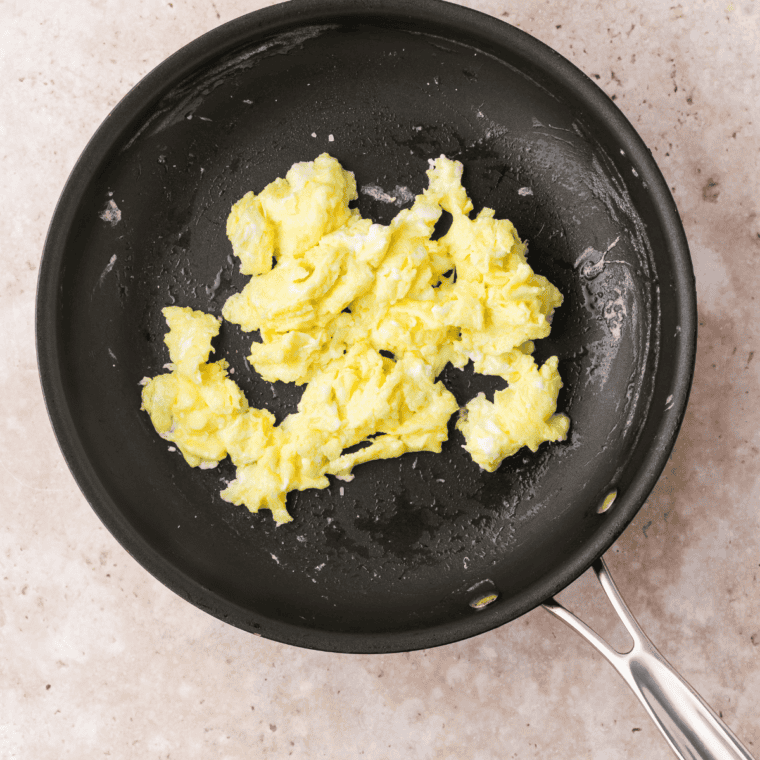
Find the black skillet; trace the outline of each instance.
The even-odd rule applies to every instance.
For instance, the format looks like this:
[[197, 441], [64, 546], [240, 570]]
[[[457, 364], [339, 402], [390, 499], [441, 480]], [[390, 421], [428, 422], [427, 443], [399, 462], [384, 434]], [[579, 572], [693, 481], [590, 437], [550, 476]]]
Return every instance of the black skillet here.
[[[289, 644], [340, 652], [390, 652], [436, 646], [475, 635], [516, 618], [558, 592], [600, 558], [641, 507], [665, 465], [684, 414], [694, 365], [696, 326], [695, 284], [686, 241], [672, 197], [649, 152], [621, 112], [588, 78], [562, 57], [526, 34], [493, 18], [438, 1], [299, 0], [259, 11], [217, 28], [180, 50], [143, 79], [115, 108], [91, 140], [68, 180], [51, 223], [38, 280], [37, 352], [46, 402], [59, 443], [77, 482], [104, 524], [139, 563], [183, 598], [237, 627]], [[140, 405], [140, 378], [159, 373], [168, 360], [161, 308], [173, 303], [219, 314], [227, 297], [244, 286], [225, 235], [225, 219], [234, 201], [324, 151], [336, 156], [358, 178], [360, 212], [386, 224], [399, 209], [381, 193], [402, 199], [425, 188], [428, 160], [443, 153], [464, 163], [464, 181], [477, 209], [486, 205], [512, 220], [529, 245], [529, 262], [565, 295], [550, 337], [538, 344], [537, 359], [558, 355], [564, 384], [558, 406], [573, 420], [567, 442], [517, 454], [492, 475], [480, 470], [461, 447], [461, 435], [453, 429], [442, 454], [421, 453], [362, 465], [352, 482], [289, 495], [293, 523], [276, 529], [267, 511], [256, 515], [222, 501], [218, 493], [235, 474], [229, 462], [210, 472], [190, 468], [155, 432]], [[252, 405], [268, 407], [280, 419], [294, 410], [301, 392], [292, 385], [264, 383], [244, 360], [252, 337], [226, 322], [216, 343], [216, 358], [227, 358]], [[440, 377], [460, 402], [501, 386], [492, 379], [448, 369]], [[608, 510], [599, 507], [613, 490], [618, 495]]]

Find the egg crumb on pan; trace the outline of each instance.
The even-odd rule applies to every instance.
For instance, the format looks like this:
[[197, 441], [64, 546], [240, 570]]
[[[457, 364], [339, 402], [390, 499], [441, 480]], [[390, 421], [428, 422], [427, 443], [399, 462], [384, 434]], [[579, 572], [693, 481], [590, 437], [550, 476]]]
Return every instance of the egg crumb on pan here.
[[[551, 314], [562, 302], [562, 294], [544, 277], [533, 272], [526, 260], [526, 248], [512, 224], [486, 207], [471, 219], [473, 206], [461, 183], [462, 164], [442, 156], [429, 164], [429, 186], [386, 226], [364, 218], [348, 204], [358, 196], [354, 176], [326, 153], [311, 162], [298, 163], [256, 195], [250, 191], [232, 207], [226, 230], [248, 284], [224, 303], [223, 318], [262, 337], [251, 345], [250, 363], [264, 379], [305, 385], [298, 409], [277, 425], [270, 411], [251, 407], [237, 384], [227, 376], [227, 361], [208, 362], [221, 323], [216, 317], [185, 307], [165, 307], [171, 371], [145, 381], [141, 399], [159, 435], [177, 445], [189, 465], [209, 468], [228, 455], [238, 470], [221, 497], [254, 512], [269, 508], [277, 525], [291, 521], [285, 501], [289, 491], [329, 487], [329, 474], [350, 481], [355, 465], [412, 451], [441, 451], [450, 417], [460, 407], [437, 377], [448, 363], [460, 369], [472, 360], [475, 372], [502, 377], [509, 385], [488, 401], [482, 393], [463, 407], [456, 426], [464, 436], [464, 447], [479, 466], [490, 473], [524, 446], [536, 451], [542, 442], [565, 440], [570, 418], [555, 411], [561, 383], [556, 356], [539, 367], [533, 359], [534, 341], [549, 335]], [[443, 210], [452, 215], [450, 229], [437, 240], [430, 239]]]

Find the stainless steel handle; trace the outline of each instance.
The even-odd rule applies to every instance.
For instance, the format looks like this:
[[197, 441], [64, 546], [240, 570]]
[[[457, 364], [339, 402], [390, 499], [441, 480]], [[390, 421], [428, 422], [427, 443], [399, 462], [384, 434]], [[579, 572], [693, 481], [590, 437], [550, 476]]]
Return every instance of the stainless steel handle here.
[[664, 658], [641, 629], [620, 595], [603, 560], [599, 559], [594, 563], [593, 568], [601, 586], [634, 642], [631, 650], [623, 654], [614, 649], [582, 621], [553, 598], [544, 603], [543, 607], [571, 627], [596, 648], [613, 666], [637, 696], [661, 731], [677, 756], [683, 760], [754, 760], [750, 754], [726, 725]]

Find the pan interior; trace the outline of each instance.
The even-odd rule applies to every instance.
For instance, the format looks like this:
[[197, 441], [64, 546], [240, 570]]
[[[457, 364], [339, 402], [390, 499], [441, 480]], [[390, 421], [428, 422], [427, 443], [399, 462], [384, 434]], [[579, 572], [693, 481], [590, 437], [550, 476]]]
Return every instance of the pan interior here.
[[[523, 59], [397, 24], [345, 23], [297, 27], [269, 38], [259, 38], [194, 71], [131, 121], [82, 189], [58, 256], [55, 345], [62, 401], [75, 432], [67, 457], [100, 517], [131, 552], [158, 577], [191, 601], [238, 626], [278, 639], [325, 649], [365, 650], [443, 643], [511, 619], [541, 601], [536, 590], [604, 530], [609, 516], [595, 513], [599, 502], [613, 485], [625, 510], [625, 494], [644, 455], [639, 436], [653, 407], [666, 397], [654, 379], [661, 371], [662, 288], [672, 287], [665, 243], [655, 205], [611, 127], [590, 121], [571, 89], [536, 75]], [[157, 375], [168, 360], [161, 309], [172, 303], [220, 315], [225, 299], [244, 285], [224, 232], [230, 206], [250, 189], [257, 192], [297, 161], [311, 160], [325, 150], [356, 175], [361, 214], [387, 224], [400, 207], [378, 199], [377, 187], [392, 197], [424, 189], [429, 159], [442, 154], [464, 162], [464, 183], [477, 209], [487, 205], [512, 221], [528, 244], [530, 265], [557, 285], [565, 297], [549, 338], [537, 344], [537, 360], [558, 354], [564, 384], [558, 407], [572, 418], [568, 441], [517, 454], [492, 475], [481, 471], [462, 448], [461, 434], [453, 429], [441, 455], [422, 453], [360, 466], [353, 482], [334, 481], [327, 490], [292, 493], [287, 504], [295, 522], [277, 529], [266, 511], [255, 516], [220, 499], [219, 492], [235, 473], [228, 461], [211, 471], [192, 469], [156, 434], [140, 405], [140, 378]], [[295, 409], [301, 391], [292, 385], [265, 383], [245, 361], [251, 337], [225, 321], [213, 358], [227, 358], [251, 404], [269, 408], [279, 420]], [[499, 381], [447, 368], [441, 378], [462, 404], [481, 391], [491, 394]], [[475, 612], [467, 602], [486, 588], [500, 593], [487, 612]]]

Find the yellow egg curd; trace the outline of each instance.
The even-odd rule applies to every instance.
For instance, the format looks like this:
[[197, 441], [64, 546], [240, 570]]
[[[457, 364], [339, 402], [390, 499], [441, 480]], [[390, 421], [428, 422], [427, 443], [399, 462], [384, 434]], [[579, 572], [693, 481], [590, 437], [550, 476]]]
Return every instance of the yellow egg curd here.
[[[489, 473], [525, 445], [535, 452], [542, 442], [566, 439], [569, 417], [555, 412], [561, 383], [555, 356], [539, 367], [532, 358], [533, 341], [549, 335], [551, 314], [562, 302], [562, 294], [545, 278], [534, 273], [526, 260], [526, 248], [510, 221], [497, 219], [487, 207], [470, 219], [473, 206], [461, 183], [462, 165], [443, 156], [430, 163], [428, 188], [386, 226], [365, 219], [348, 204], [357, 197], [355, 178], [333, 158], [324, 153], [312, 162], [299, 163], [257, 195], [250, 191], [232, 207], [226, 230], [243, 273], [253, 276], [241, 292], [228, 298], [222, 316], [246, 331], [260, 331], [261, 342], [253, 342], [249, 362], [264, 379], [306, 385], [297, 410], [277, 425], [270, 411], [250, 407], [239, 387], [227, 376], [227, 361], [207, 362], [221, 325], [216, 317], [186, 308], [168, 307], [163, 312], [170, 328], [165, 340], [171, 356], [170, 372], [145, 381], [142, 402], [160, 436], [176, 444], [190, 466], [213, 467], [228, 454], [238, 471], [221, 497], [255, 512], [268, 508], [279, 525], [291, 520], [285, 502], [288, 491], [328, 487], [328, 474], [350, 481], [356, 464], [415, 451], [441, 452], [450, 416], [459, 409], [454, 397], [436, 378], [448, 363], [460, 369], [472, 360], [475, 372], [502, 377], [509, 385], [488, 401], [482, 393], [461, 410], [457, 426], [474, 461]], [[443, 210], [453, 215], [449, 231], [437, 240], [430, 239]]]

